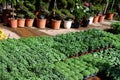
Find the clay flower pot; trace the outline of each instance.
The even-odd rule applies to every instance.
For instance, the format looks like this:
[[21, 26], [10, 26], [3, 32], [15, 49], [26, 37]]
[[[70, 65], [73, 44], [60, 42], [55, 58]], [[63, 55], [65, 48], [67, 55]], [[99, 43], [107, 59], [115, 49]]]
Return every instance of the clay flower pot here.
[[52, 29], [60, 29], [61, 21], [62, 20], [56, 20], [52, 19]]
[[26, 27], [32, 27], [33, 25], [34, 19], [26, 19], [25, 22]]
[[24, 27], [25, 25], [25, 19], [18, 19], [17, 25], [19, 26], [17, 27]]
[[108, 13], [106, 17], [107, 17], [108, 20], [113, 20], [114, 14], [115, 13]]
[[104, 22], [105, 15], [101, 15], [100, 17], [99, 15], [99, 20], [97, 21], [101, 23]]
[[93, 21], [93, 23], [97, 23], [99, 19], [99, 16], [94, 16]]
[[47, 19], [37, 19], [37, 27], [43, 29], [45, 28]]
[[10, 19], [9, 21], [11, 29], [12, 28], [17, 28], [17, 20], [15, 19]]

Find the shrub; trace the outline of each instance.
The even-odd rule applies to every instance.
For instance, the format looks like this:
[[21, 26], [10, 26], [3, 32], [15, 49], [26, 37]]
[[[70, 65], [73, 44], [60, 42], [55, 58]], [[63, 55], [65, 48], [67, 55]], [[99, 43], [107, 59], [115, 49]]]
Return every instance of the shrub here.
[[111, 24], [111, 26], [113, 29], [115, 33], [119, 34], [120, 32], [120, 22], [115, 22]]

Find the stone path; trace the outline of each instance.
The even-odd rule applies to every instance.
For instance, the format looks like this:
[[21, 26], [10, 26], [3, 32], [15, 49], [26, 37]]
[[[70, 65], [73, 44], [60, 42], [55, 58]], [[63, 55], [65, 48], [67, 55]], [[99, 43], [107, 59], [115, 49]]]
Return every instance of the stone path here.
[[109, 29], [110, 28], [110, 24], [113, 22], [117, 22], [113, 20], [114, 21], [110, 21], [106, 20], [102, 23], [95, 23], [91, 24], [87, 27], [83, 27], [77, 28], [66, 29], [62, 28], [58, 30], [54, 30], [50, 28], [42, 29], [41, 29], [34, 27], [29, 27], [31, 28], [26, 27], [22, 28], [18, 28], [14, 29], [6, 26], [3, 26], [2, 22], [0, 25], [0, 29], [2, 29], [8, 36], [9, 34], [9, 38], [16, 38], [17, 39], [21, 37], [25, 37], [38, 36], [44, 36], [49, 35], [47, 36], [52, 36], [60, 34], [64, 34], [70, 32], [74, 32], [84, 30], [93, 29], [93, 28], [105, 30], [103, 29]]

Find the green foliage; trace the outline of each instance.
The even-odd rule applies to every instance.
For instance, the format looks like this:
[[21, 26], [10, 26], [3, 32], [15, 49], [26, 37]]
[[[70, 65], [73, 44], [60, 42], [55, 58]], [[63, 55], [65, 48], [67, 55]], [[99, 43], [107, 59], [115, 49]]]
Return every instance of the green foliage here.
[[20, 18], [24, 18], [26, 16], [24, 14], [20, 13], [16, 15], [18, 16], [16, 17]]
[[120, 22], [115, 22], [111, 24], [111, 27], [115, 30], [113, 31], [119, 34], [120, 32]]
[[74, 17], [74, 15], [70, 13], [67, 9], [61, 9], [61, 12], [65, 15], [64, 19], [67, 20], [75, 18]]
[[34, 19], [35, 17], [34, 13], [28, 11], [26, 15], [28, 17], [26, 18]]
[[68, 3], [66, 4], [68, 4], [67, 7], [68, 10], [73, 9], [75, 7], [75, 3], [74, 0], [67, 0]]
[[25, 0], [24, 4], [26, 8], [27, 7], [29, 11], [34, 12], [35, 10], [35, 4], [34, 0], [31, 2], [32, 1], [28, 1]]
[[64, 18], [65, 16], [61, 11], [57, 9], [58, 10], [53, 10], [55, 13], [54, 17], [53, 18], [53, 19], [60, 20]]
[[120, 71], [119, 73], [120, 69], [120, 66], [118, 65], [116, 66], [115, 66], [107, 70], [107, 76], [112, 78], [112, 80], [120, 80], [120, 75], [119, 77]]
[[[92, 29], [92, 30], [71, 33], [59, 35], [52, 37], [45, 36], [41, 37], [37, 37], [23, 38], [17, 40], [15, 39], [8, 39], [0, 42], [0, 79], [3, 80], [17, 80], [15, 79], [22, 80], [40, 80], [38, 79], [45, 80], [54, 80], [52, 79], [59, 80], [83, 80], [83, 78], [97, 74], [98, 72], [102, 72], [105, 71], [105, 74], [112, 78], [114, 80], [119, 80], [119, 75], [117, 75], [119, 72], [120, 58], [119, 54], [120, 52], [119, 43], [120, 41], [118, 36], [105, 32], [101, 30]], [[69, 56], [88, 51], [89, 50], [93, 50], [96, 49], [100, 49], [99, 52], [95, 52], [92, 54], [85, 55], [80, 57], [72, 58], [68, 58]], [[107, 48], [112, 45], [114, 48]], [[101, 48], [106, 48], [106, 50], [101, 50]], [[115, 45], [118, 43], [117, 47]]]
[[[59, 9], [63, 8], [62, 9], [67, 7], [68, 1], [66, 0], [58, 0], [57, 2], [57, 6]], [[63, 7], [61, 7], [61, 6], [62, 6]]]
[[92, 29], [94, 30], [90, 30], [81, 32], [69, 33], [65, 35], [60, 35], [56, 36], [52, 39], [55, 39], [53, 40], [57, 42], [55, 46], [53, 47], [56, 49], [60, 51], [62, 52], [60, 53], [64, 53], [66, 56], [70, 57], [69, 56], [75, 55], [79, 53], [80, 54], [84, 52], [90, 52], [90, 51], [98, 49], [98, 50], [102, 48], [105, 48], [110, 46], [114, 46], [115, 38], [113, 41], [112, 37], [112, 33], [110, 36], [110, 34], [100, 30]]
[[80, 19], [82, 19], [84, 17], [84, 13], [82, 9], [79, 7], [80, 8], [76, 7], [73, 12], [73, 13], [75, 17], [75, 18]]
[[48, 17], [50, 14], [50, 13], [47, 9], [44, 9], [40, 10], [40, 11], [37, 17], [41, 19], [44, 18]]
[[120, 65], [120, 60], [119, 62], [120, 56], [119, 57], [120, 50], [118, 48], [116, 51], [116, 48], [112, 48], [114, 49], [110, 49], [103, 51], [101, 51], [96, 54], [92, 54], [96, 57], [100, 57], [98, 58], [105, 59], [107, 61], [109, 61], [112, 65], [116, 66], [114, 65]]
[[49, 0], [48, 2], [44, 0], [39, 0], [38, 4], [39, 2], [39, 9], [43, 10], [41, 9], [45, 10], [48, 10], [49, 6]]

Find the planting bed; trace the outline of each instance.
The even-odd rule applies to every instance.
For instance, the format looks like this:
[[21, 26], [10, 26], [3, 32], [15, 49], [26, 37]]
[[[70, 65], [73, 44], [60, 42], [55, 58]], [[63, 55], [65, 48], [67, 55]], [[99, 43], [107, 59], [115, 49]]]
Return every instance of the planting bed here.
[[109, 79], [114, 80], [120, 80], [120, 75], [119, 77], [120, 71], [120, 66], [119, 68], [120, 62], [120, 44], [119, 35], [115, 35], [101, 30], [93, 29], [91, 30], [79, 32], [69, 33], [52, 37], [48, 37], [46, 36], [40, 37], [22, 38], [17, 40], [15, 39], [8, 39], [0, 42], [0, 80], [81, 80], [85, 80], [90, 77], [93, 76], [97, 75], [101, 76], [101, 72], [105, 77], [109, 77]]

